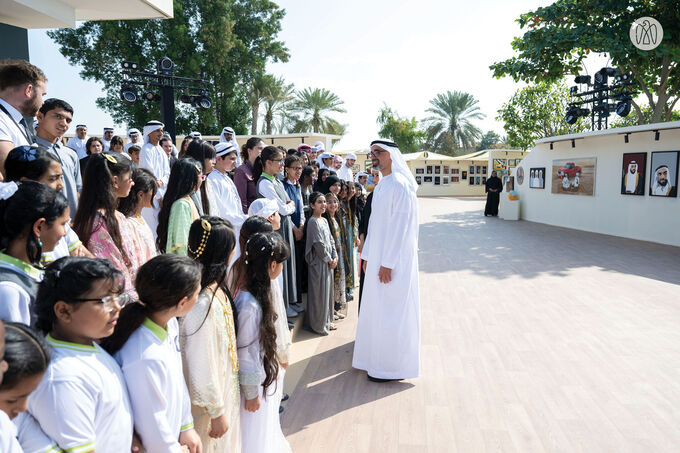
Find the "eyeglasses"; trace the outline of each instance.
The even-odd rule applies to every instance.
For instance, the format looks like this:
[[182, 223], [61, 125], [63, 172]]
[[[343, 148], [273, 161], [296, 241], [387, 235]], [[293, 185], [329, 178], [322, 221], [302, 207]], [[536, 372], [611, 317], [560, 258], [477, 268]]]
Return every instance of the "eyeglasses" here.
[[375, 150], [371, 150], [370, 155], [372, 157], [376, 157], [381, 153], [386, 152], [385, 150], [377, 149]]
[[295, 171], [301, 171], [302, 169], [302, 167], [300, 166], [297, 166], [293, 167], [288, 167], [291, 169]]
[[272, 162], [277, 162], [279, 163], [283, 161], [283, 159], [268, 159]]
[[85, 298], [71, 299], [71, 301], [76, 302], [98, 302], [102, 304], [105, 311], [109, 312], [113, 311], [115, 304], [121, 309], [133, 300], [128, 293], [122, 293], [122, 294], [111, 296], [106, 296], [100, 299], [94, 298], [89, 299]]

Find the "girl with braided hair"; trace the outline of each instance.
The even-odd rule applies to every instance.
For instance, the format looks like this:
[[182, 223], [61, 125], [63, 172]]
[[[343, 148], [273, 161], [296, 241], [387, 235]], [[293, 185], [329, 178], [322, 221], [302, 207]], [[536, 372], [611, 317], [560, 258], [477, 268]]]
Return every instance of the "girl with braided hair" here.
[[276, 314], [275, 303], [272, 297], [271, 281], [276, 279], [283, 269], [283, 262], [290, 256], [290, 249], [281, 236], [274, 232], [254, 234], [247, 242], [244, 251], [244, 260], [247, 265], [247, 272], [245, 282], [236, 296], [237, 322], [238, 327], [237, 338], [239, 365], [239, 376], [242, 397], [241, 412], [242, 444], [244, 453], [286, 453], [292, 451], [281, 430], [279, 416], [279, 405], [282, 395], [282, 384], [286, 365], [279, 363], [277, 356]]

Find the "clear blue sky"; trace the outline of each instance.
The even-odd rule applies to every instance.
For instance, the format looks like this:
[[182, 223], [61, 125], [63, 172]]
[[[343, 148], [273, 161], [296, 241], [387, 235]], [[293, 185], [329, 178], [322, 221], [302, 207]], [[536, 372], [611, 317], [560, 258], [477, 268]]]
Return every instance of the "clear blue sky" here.
[[[428, 103], [436, 94], [451, 90], [465, 91], [475, 96], [486, 119], [478, 122], [478, 127], [505, 135], [502, 124], [495, 120], [496, 112], [520, 86], [510, 78], [494, 79], [487, 66], [512, 55], [511, 40], [521, 32], [515, 20], [521, 13], [550, 4], [553, 0], [482, 0], [474, 2], [420, 0], [416, 2], [377, 0], [316, 1], [287, 0], [277, 2], [287, 12], [279, 38], [285, 42], [291, 54], [289, 62], [269, 65], [268, 71], [295, 84], [296, 88], [315, 87], [327, 88], [344, 100], [347, 113], [335, 115], [337, 119], [348, 126], [348, 133], [335, 149], [352, 149], [365, 147], [377, 134], [376, 118], [383, 101], [403, 116], [425, 118]], [[65, 99], [75, 107], [74, 123], [87, 122], [91, 133], [100, 135], [103, 127], [113, 125], [109, 115], [97, 109], [94, 100], [101, 95], [101, 85], [83, 80], [78, 76], [79, 68], [70, 66], [43, 30], [30, 30], [29, 37], [31, 60], [45, 71], [49, 80], [48, 95]], [[124, 131], [128, 125], [115, 125], [117, 133]]]

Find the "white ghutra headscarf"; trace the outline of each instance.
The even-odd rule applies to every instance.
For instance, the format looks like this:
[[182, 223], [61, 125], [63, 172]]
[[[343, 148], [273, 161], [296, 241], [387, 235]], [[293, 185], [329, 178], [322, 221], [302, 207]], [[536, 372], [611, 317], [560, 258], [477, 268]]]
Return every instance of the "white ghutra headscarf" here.
[[156, 130], [164, 128], [164, 124], [159, 121], [154, 120], [150, 121], [144, 126], [143, 131], [144, 139], [144, 143], [149, 143], [149, 139], [148, 137], [150, 133]]
[[376, 146], [390, 153], [390, 156], [392, 160], [392, 172], [402, 174], [410, 183], [411, 188], [416, 192], [418, 188], [415, 178], [411, 172], [401, 152], [395, 143], [387, 140], [379, 139], [371, 142], [370, 147]]

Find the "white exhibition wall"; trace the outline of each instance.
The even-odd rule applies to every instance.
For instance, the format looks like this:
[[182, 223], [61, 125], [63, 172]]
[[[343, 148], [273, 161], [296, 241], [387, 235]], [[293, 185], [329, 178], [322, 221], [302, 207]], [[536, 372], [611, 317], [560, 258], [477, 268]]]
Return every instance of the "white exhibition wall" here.
[[[653, 151], [680, 151], [680, 121], [615, 129], [542, 139], [518, 166], [524, 169], [524, 179], [522, 185], [515, 181], [515, 187], [520, 199], [521, 218], [530, 221], [647, 241], [680, 246], [680, 198], [658, 197], [648, 195], [652, 171], [651, 164]], [[597, 158], [594, 195], [586, 196], [551, 193], [553, 159], [575, 159], [592, 157]], [[623, 153], [647, 153], [647, 161], [645, 190], [642, 196], [621, 194]], [[530, 168], [546, 167], [545, 189], [529, 188]], [[658, 129], [659, 139], [654, 140]], [[628, 133], [628, 143], [624, 142]]]

